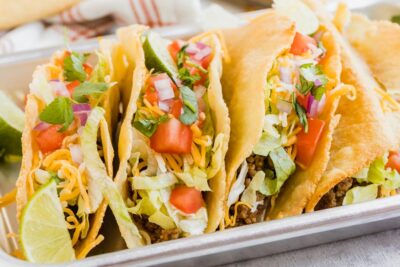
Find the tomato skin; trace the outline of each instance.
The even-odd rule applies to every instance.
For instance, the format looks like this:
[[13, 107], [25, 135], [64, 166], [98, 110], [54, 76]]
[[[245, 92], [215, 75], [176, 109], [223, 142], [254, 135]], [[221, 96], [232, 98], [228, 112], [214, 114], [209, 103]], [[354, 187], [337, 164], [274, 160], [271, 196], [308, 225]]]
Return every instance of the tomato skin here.
[[87, 74], [88, 75], [89, 75], [93, 72], [93, 68], [90, 64], [86, 63], [85, 63], [81, 66], [83, 66], [84, 70]]
[[307, 110], [309, 99], [309, 94], [305, 95], [304, 95], [300, 93], [298, 93], [296, 99], [299, 104], [306, 110]]
[[385, 167], [387, 168], [391, 168], [392, 170], [396, 170], [399, 174], [400, 172], [400, 152], [398, 151], [390, 151], [388, 158], [388, 161]]
[[197, 212], [200, 208], [204, 206], [204, 201], [203, 199], [200, 191], [193, 187], [189, 187], [182, 185], [174, 188], [171, 193], [169, 202], [176, 208], [187, 214], [191, 214]]
[[304, 169], [310, 165], [312, 160], [320, 138], [326, 123], [322, 120], [314, 118], [308, 118], [308, 132], [305, 134], [304, 129], [297, 135], [297, 140], [296, 144], [297, 148], [296, 162]]
[[201, 60], [201, 66], [205, 69], [207, 70], [211, 62], [212, 58], [212, 54], [210, 54], [208, 55]]
[[298, 32], [296, 32], [296, 34], [290, 50], [291, 53], [295, 55], [301, 55], [307, 51], [309, 50], [309, 44], [313, 44], [313, 45], [317, 46], [317, 45], [316, 41], [312, 38], [306, 35], [304, 35]]
[[153, 88], [148, 87], [145, 92], [144, 98], [148, 101], [149, 101], [149, 103], [153, 105], [157, 105], [158, 103], [158, 95], [157, 91]]
[[186, 154], [191, 152], [191, 148], [193, 136], [193, 134], [189, 126], [183, 124], [182, 122], [175, 118], [172, 118], [167, 121], [160, 124], [155, 132], [150, 139], [150, 144], [151, 148], [157, 152], [162, 153], [167, 153]]
[[174, 41], [170, 44], [168, 46], [168, 50], [171, 56], [176, 63], [177, 59], [177, 55], [178, 53], [181, 48], [179, 41], [176, 40]]
[[41, 152], [45, 154], [61, 148], [62, 144], [63, 141], [66, 136], [64, 133], [60, 133], [59, 130], [62, 126], [58, 125], [53, 125], [48, 128], [42, 131], [37, 132], [37, 133], [34, 137], [39, 148]]
[[181, 112], [183, 105], [182, 101], [179, 99], [174, 99], [172, 103], [170, 112], [174, 117], [178, 119], [180, 117], [181, 113]]
[[80, 85], [80, 82], [78, 80], [74, 80], [76, 81], [71, 82], [66, 85], [66, 87], [72, 97], [74, 91], [76, 87]]

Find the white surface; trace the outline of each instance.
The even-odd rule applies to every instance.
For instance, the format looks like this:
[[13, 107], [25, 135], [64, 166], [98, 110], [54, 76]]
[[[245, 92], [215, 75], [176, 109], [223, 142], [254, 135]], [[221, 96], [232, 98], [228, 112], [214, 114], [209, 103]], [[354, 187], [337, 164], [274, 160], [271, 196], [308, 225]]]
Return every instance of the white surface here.
[[376, 234], [346, 240], [304, 249], [283, 253], [261, 258], [225, 265], [223, 267], [254, 267], [269, 266], [290, 267], [294, 266], [299, 267], [330, 267], [339, 266], [343, 267], [348, 266], [377, 266], [381, 267], [388, 266], [400, 266], [400, 230], [393, 230]]

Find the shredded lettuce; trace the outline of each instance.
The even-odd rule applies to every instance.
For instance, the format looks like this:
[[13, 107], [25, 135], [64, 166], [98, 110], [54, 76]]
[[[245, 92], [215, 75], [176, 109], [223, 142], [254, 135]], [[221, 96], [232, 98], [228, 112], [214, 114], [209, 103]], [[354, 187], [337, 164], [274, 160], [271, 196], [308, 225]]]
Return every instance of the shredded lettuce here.
[[110, 67], [107, 60], [107, 57], [103, 54], [99, 52], [96, 52], [97, 58], [98, 60], [96, 65], [91, 76], [90, 81], [93, 82], [109, 82], [108, 79], [107, 75], [110, 73]]
[[386, 164], [388, 159], [388, 154], [385, 154], [384, 156], [377, 159], [367, 168], [362, 169], [361, 171], [353, 176], [360, 182], [367, 182], [383, 186], [386, 189], [391, 190], [400, 188], [400, 174], [396, 170], [386, 169]]
[[106, 168], [99, 155], [97, 148], [97, 135], [100, 122], [104, 117], [104, 109], [97, 107], [95, 107], [90, 114], [81, 136], [81, 143], [84, 161], [89, 179], [89, 192], [98, 191], [109, 201], [109, 205], [114, 215], [123, 237], [129, 249], [144, 245], [142, 239], [137, 228], [131, 219], [128, 210], [120, 193], [110, 177], [107, 174]]
[[133, 142], [132, 147], [132, 156], [130, 161], [132, 168], [133, 166], [132, 162], [138, 163], [136, 159], [137, 157], [137, 153], [139, 153], [139, 159], [141, 159], [146, 162], [146, 164], [147, 168], [140, 173], [141, 175], [146, 176], [153, 176], [157, 175], [157, 169], [158, 164], [155, 156], [149, 145], [144, 141], [139, 139], [135, 139]]
[[173, 229], [176, 227], [174, 222], [170, 217], [166, 215], [162, 212], [158, 210], [154, 213], [148, 218], [149, 222], [155, 223], [164, 229], [168, 230]]
[[363, 202], [371, 200], [376, 199], [378, 195], [378, 185], [376, 184], [370, 184], [372, 185], [364, 186], [358, 186], [351, 189], [347, 192], [345, 197], [343, 200], [343, 205], [347, 205], [357, 203]]
[[229, 207], [238, 201], [240, 195], [245, 189], [245, 180], [248, 170], [248, 165], [246, 159], [242, 164], [239, 174], [236, 180], [233, 184], [231, 188], [228, 196], [227, 205]]
[[265, 187], [265, 182], [264, 184], [265, 178], [265, 173], [262, 171], [258, 171], [252, 179], [250, 183], [244, 191], [241, 197], [241, 201], [246, 203], [252, 206], [253, 207], [256, 205], [257, 201], [257, 191], [264, 190], [261, 188]]
[[281, 142], [280, 138], [276, 138], [267, 132], [263, 132], [261, 137], [258, 143], [254, 146], [253, 151], [254, 154], [264, 156], [268, 156], [270, 152], [277, 148], [281, 147]]
[[211, 190], [208, 184], [208, 177], [206, 173], [197, 167], [189, 166], [185, 161], [184, 172], [180, 173], [176, 172], [174, 174], [182, 181], [183, 181], [186, 186], [193, 187], [201, 191], [209, 191]]
[[221, 133], [216, 136], [212, 150], [213, 153], [212, 153], [210, 165], [207, 170], [207, 176], [210, 178], [214, 177], [218, 172], [221, 168], [224, 159], [223, 154], [223, 150], [224, 134]]
[[46, 105], [47, 104], [51, 103], [54, 99], [53, 89], [47, 80], [46, 71], [45, 66], [39, 66], [33, 75], [33, 79], [29, 86], [31, 93], [32, 93], [39, 98], [45, 101]]
[[136, 176], [132, 178], [132, 186], [133, 190], [156, 190], [169, 187], [172, 186], [178, 182], [176, 178], [170, 173], [165, 173], [155, 176]]
[[281, 187], [291, 174], [293, 174], [296, 168], [295, 164], [283, 148], [281, 147], [271, 151], [269, 155], [273, 163], [275, 171], [275, 180], [268, 177], [265, 180], [265, 185], [260, 192], [267, 196], [276, 194], [280, 189]]

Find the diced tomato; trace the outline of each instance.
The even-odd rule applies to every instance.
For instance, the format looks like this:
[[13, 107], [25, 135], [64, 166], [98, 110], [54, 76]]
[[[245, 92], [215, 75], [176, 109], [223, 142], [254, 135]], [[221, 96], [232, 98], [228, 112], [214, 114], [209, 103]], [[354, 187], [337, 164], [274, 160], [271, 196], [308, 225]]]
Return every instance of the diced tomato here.
[[65, 133], [58, 132], [61, 127], [60, 125], [53, 125], [48, 128], [44, 130], [39, 132], [35, 135], [35, 139], [41, 152], [45, 154], [49, 152], [51, 152], [57, 149], [61, 148], [63, 140], [66, 136]]
[[212, 54], [211, 54], [209, 55], [208, 55], [201, 60], [201, 66], [205, 69], [207, 70], [211, 62], [212, 58]]
[[155, 105], [158, 103], [158, 94], [156, 90], [154, 88], [148, 87], [145, 92], [144, 98], [148, 101], [149, 101], [150, 104]]
[[86, 63], [83, 64], [84, 71], [88, 74], [86, 75], [90, 75], [92, 73], [93, 69], [93, 68], [90, 64]]
[[181, 48], [179, 41], [176, 40], [174, 41], [170, 44], [168, 45], [168, 49], [171, 56], [174, 60], [176, 63], [177, 59], [177, 55], [179, 51]]
[[304, 169], [308, 167], [311, 163], [323, 130], [326, 123], [322, 120], [314, 118], [308, 118], [308, 131], [306, 134], [303, 129], [297, 136], [297, 140], [296, 144], [297, 148], [296, 162]]
[[290, 50], [291, 53], [295, 55], [301, 55], [307, 51], [308, 49], [309, 51], [309, 44], [313, 44], [313, 45], [317, 46], [317, 45], [316, 41], [312, 38], [306, 35], [304, 35], [298, 32], [296, 32], [296, 34]]
[[71, 82], [66, 85], [66, 87], [72, 97], [74, 91], [76, 87], [80, 85], [80, 82], [78, 80], [74, 80], [76, 81]]
[[207, 73], [202, 72], [201, 70], [193, 66], [191, 66], [185, 63], [184, 66], [184, 67], [188, 69], [191, 76], [199, 75], [200, 79], [193, 84], [195, 85], [203, 85], [207, 79]]
[[390, 151], [388, 158], [388, 161], [385, 167], [387, 168], [391, 168], [392, 170], [396, 170], [399, 174], [400, 172], [400, 152], [398, 151]]
[[305, 109], [307, 110], [309, 98], [309, 94], [305, 95], [301, 94], [302, 93], [298, 93], [296, 99], [299, 104]]
[[190, 153], [191, 149], [193, 134], [190, 127], [184, 124], [176, 118], [172, 118], [167, 121], [160, 124], [156, 131], [150, 139], [151, 148], [160, 153], [170, 153], [183, 154]]
[[183, 106], [182, 100], [178, 99], [176, 99], [172, 101], [171, 109], [170, 112], [174, 117], [178, 119], [180, 117], [182, 108]]
[[197, 212], [200, 208], [204, 206], [204, 201], [202, 197], [202, 195], [200, 191], [193, 187], [189, 187], [181, 185], [174, 188], [171, 193], [169, 202], [175, 207], [183, 212], [187, 214], [191, 214]]

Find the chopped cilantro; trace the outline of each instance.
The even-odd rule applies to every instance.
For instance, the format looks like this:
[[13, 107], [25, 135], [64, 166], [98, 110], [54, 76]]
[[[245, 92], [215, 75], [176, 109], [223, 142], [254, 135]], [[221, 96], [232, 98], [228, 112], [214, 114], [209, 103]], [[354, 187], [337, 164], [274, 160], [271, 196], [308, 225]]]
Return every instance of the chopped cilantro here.
[[188, 125], [192, 124], [193, 123], [197, 120], [198, 116], [198, 106], [196, 96], [192, 90], [188, 87], [184, 86], [180, 88], [181, 95], [183, 102], [184, 106], [183, 109], [183, 113], [179, 118], [183, 124]]
[[95, 97], [100, 95], [106, 91], [110, 86], [110, 84], [106, 83], [100, 83], [84, 82], [75, 88], [75, 89], [73, 93], [73, 99], [78, 102], [82, 103], [87, 101], [88, 100], [86, 96], [93, 96]]
[[292, 93], [292, 104], [295, 111], [298, 117], [300, 122], [303, 126], [306, 133], [308, 132], [308, 123], [305, 109], [297, 102], [296, 98], [295, 93]]
[[41, 121], [51, 124], [59, 124], [64, 126], [60, 130], [61, 132], [66, 130], [73, 121], [74, 117], [72, 106], [72, 102], [69, 98], [63, 97], [57, 97], [48, 105], [45, 108], [40, 114], [39, 117]]
[[86, 75], [87, 75], [84, 69], [83, 65], [86, 59], [86, 57], [84, 54], [80, 54], [76, 52], [72, 52], [69, 56], [65, 58], [63, 63], [64, 65], [64, 77], [66, 81], [73, 81], [77, 80], [81, 82], [85, 81], [86, 79]]
[[135, 115], [135, 118], [133, 122], [134, 127], [138, 130], [144, 135], [150, 138], [155, 132], [159, 124], [168, 120], [169, 119], [168, 115], [164, 115], [158, 118], [141, 118], [141, 116], [139, 112]]

